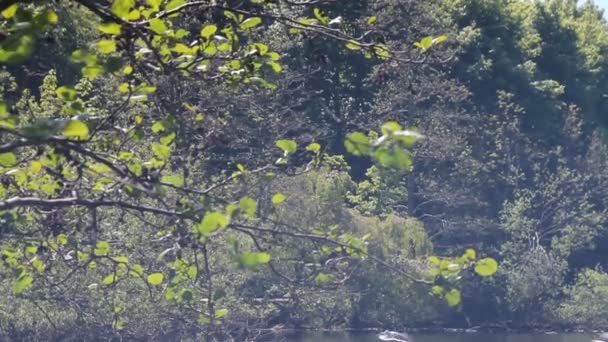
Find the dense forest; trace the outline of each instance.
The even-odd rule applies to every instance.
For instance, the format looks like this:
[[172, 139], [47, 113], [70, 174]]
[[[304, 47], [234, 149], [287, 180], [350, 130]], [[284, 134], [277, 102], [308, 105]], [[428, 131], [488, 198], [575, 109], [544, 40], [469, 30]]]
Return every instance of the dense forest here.
[[30, 1], [0, 0], [0, 275], [0, 340], [258, 340], [288, 329], [429, 328], [595, 329], [608, 326], [608, 174], [608, 22], [593, 1], [559, 0], [82, 0]]

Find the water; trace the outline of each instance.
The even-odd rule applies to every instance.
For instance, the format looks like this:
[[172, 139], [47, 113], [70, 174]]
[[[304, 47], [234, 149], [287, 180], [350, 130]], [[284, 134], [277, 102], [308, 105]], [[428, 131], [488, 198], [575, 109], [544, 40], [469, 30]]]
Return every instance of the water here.
[[[472, 333], [470, 334], [411, 334], [415, 342], [590, 342], [593, 336], [588, 334], [498, 334]], [[311, 333], [288, 339], [287, 342], [380, 342], [376, 334], [358, 334], [354, 335], [342, 334]]]

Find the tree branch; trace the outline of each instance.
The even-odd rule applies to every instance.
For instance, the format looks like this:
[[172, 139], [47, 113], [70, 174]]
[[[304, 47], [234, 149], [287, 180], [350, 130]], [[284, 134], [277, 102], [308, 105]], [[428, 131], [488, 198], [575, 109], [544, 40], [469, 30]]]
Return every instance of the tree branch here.
[[126, 209], [131, 209], [143, 212], [147, 212], [160, 215], [168, 216], [187, 217], [185, 213], [157, 208], [129, 203], [122, 201], [95, 200], [72, 197], [52, 199], [47, 199], [35, 197], [14, 197], [1, 202], [0, 203], [0, 211], [9, 210], [20, 207], [44, 207], [55, 208], [75, 206], [83, 206], [91, 208], [102, 207], [118, 207]]

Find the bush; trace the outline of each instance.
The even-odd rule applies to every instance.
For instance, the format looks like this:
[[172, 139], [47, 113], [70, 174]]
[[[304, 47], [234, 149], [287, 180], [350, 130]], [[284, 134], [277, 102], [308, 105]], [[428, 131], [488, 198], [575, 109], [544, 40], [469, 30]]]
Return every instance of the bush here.
[[605, 328], [608, 324], [608, 274], [599, 270], [585, 269], [579, 273], [575, 284], [567, 288], [566, 293], [566, 299], [562, 305], [558, 308], [558, 316], [564, 323], [573, 324], [590, 328]]

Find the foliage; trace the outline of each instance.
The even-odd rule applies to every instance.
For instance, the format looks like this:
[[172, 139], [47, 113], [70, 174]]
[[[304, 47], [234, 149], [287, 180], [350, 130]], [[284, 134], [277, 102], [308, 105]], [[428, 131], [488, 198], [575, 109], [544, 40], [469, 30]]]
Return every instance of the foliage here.
[[[361, 214], [346, 205], [345, 198], [353, 189], [347, 165], [315, 137], [306, 137], [290, 125], [289, 117], [251, 112], [239, 113], [238, 104], [261, 103], [269, 97], [285, 98], [289, 84], [279, 83], [290, 64], [284, 57], [308, 56], [298, 45], [307, 40], [321, 43], [335, 56], [347, 56], [370, 68], [392, 61], [404, 65], [439, 60], [446, 35], [430, 35], [408, 42], [408, 51], [400, 49], [404, 42], [392, 43], [364, 34], [379, 18], [355, 18], [347, 23], [330, 4], [255, 1], [243, 3], [222, 2], [117, 0], [105, 2], [67, 0], [58, 2], [0, 2], [3, 31], [10, 32], [0, 40], [0, 61], [14, 67], [34, 67], [43, 77], [40, 84], [7, 75], [0, 114], [0, 210], [2, 214], [2, 278], [8, 280], [16, 310], [39, 310], [48, 324], [41, 328], [30, 319], [10, 333], [13, 337], [38, 328], [50, 338], [60, 339], [61, 330], [81, 326], [106, 336], [125, 338], [160, 338], [168, 334], [213, 340], [229, 337], [247, 339], [257, 329], [272, 324], [274, 313], [293, 326], [335, 324], [336, 309], [347, 313], [354, 298], [344, 297], [326, 307], [321, 321], [309, 318], [318, 307], [311, 290], [340, 290], [360, 265], [376, 262], [412, 281], [430, 286], [434, 281], [419, 279], [371, 254], [367, 246], [374, 227], [351, 227]], [[378, 168], [403, 175], [413, 168], [412, 147], [423, 135], [388, 119], [376, 130], [369, 126], [345, 131], [330, 146], [376, 163]], [[400, 249], [409, 236], [420, 242], [419, 254], [432, 252], [421, 224], [411, 224], [416, 230], [399, 233]], [[329, 172], [331, 182], [314, 183], [314, 190], [267, 189], [299, 181], [299, 177], [326, 177]], [[58, 39], [63, 50], [56, 58], [35, 52], [46, 46], [45, 35]], [[445, 299], [453, 306], [461, 301], [454, 281]], [[262, 138], [234, 133], [270, 129]], [[62, 76], [76, 67], [83, 77]], [[65, 315], [46, 313], [65, 306]], [[464, 264], [454, 274], [465, 272], [472, 264]], [[351, 65], [337, 67], [336, 78]], [[351, 17], [353, 8], [345, 8], [342, 15]], [[140, 318], [147, 310], [155, 312], [146, 319]], [[494, 270], [476, 273], [488, 277]], [[251, 325], [245, 331], [237, 328], [243, 324]], [[296, 45], [282, 46], [286, 42], [296, 41]]]
[[1, 1], [0, 60], [4, 68], [0, 76], [0, 239], [5, 313], [0, 319], [4, 340], [34, 332], [41, 338], [65, 339], [80, 327], [94, 335], [123, 338], [250, 340], [274, 327], [465, 326], [504, 323], [517, 326], [603, 324], [576, 311], [583, 306], [602, 316], [586, 298], [587, 287], [601, 291], [602, 273], [587, 270], [606, 265], [608, 162], [606, 143], [606, 61], [608, 27], [596, 5], [557, 0], [539, 2], [484, 0], [415, 1], [373, 0], [347, 2], [235, 1]]

